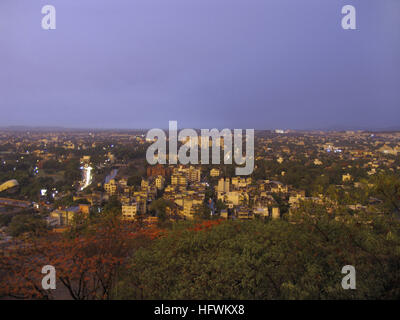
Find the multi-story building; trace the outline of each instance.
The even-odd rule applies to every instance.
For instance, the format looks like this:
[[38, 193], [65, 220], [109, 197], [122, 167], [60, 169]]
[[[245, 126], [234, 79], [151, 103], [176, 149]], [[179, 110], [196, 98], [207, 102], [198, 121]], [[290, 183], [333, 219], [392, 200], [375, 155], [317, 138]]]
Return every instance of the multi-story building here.
[[215, 168], [214, 168], [210, 170], [210, 176], [213, 177], [219, 177], [220, 175], [220, 170]]
[[192, 166], [190, 166], [186, 171], [187, 180], [192, 183], [195, 182], [200, 182], [201, 178], [201, 172], [200, 168], [196, 168]]
[[271, 213], [272, 219], [276, 219], [280, 218], [280, 211], [279, 207], [272, 207]]
[[160, 164], [158, 164], [154, 166], [149, 166], [147, 169], [147, 175], [148, 177], [161, 175], [165, 177], [170, 175], [171, 173], [171, 169]]
[[149, 186], [149, 180], [146, 179], [142, 179], [141, 184], [141, 189], [143, 190], [147, 190], [147, 189]]
[[155, 184], [156, 188], [160, 190], [164, 188], [165, 180], [166, 179], [162, 176], [161, 175], [157, 176], [155, 180]]
[[173, 174], [171, 177], [171, 184], [174, 185], [187, 185], [187, 180], [186, 176], [185, 176], [181, 174]]
[[137, 215], [139, 210], [139, 206], [138, 203], [131, 203], [122, 206], [122, 215], [123, 219], [128, 220], [133, 220], [135, 219]]
[[230, 186], [230, 180], [229, 178], [223, 179], [225, 178], [220, 178], [222, 179], [219, 179], [217, 187], [217, 192], [220, 193], [225, 192], [225, 193], [229, 192]]
[[236, 215], [238, 219], [248, 220], [249, 219], [253, 219], [254, 217], [254, 215], [249, 208], [242, 206], [243, 207], [239, 207], [236, 211]]
[[117, 184], [115, 180], [116, 179], [111, 179], [109, 182], [104, 184], [104, 188], [107, 194], [113, 196], [111, 195], [115, 195], [117, 192]]
[[53, 226], [68, 226], [72, 224], [75, 218], [79, 215], [85, 218], [88, 218], [90, 210], [90, 206], [85, 204], [80, 204], [79, 206], [75, 206], [63, 209], [57, 209], [51, 212], [48, 219], [49, 224]]

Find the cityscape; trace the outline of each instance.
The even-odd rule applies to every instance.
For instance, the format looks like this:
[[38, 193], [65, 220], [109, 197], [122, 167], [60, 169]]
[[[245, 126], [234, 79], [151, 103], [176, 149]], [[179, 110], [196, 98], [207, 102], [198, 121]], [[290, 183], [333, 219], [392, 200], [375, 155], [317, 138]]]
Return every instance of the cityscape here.
[[[365, 259], [390, 260], [386, 268], [397, 268], [398, 258], [394, 249], [398, 244], [398, 226], [398, 213], [400, 205], [400, 180], [396, 173], [400, 168], [400, 132], [336, 131], [329, 132], [313, 131], [275, 130], [255, 131], [255, 169], [250, 176], [236, 176], [233, 164], [163, 165], [148, 165], [145, 154], [150, 142], [143, 131], [91, 131], [77, 130], [55, 131], [36, 130], [28, 131], [2, 130], [0, 136], [1, 184], [0, 189], [1, 247], [4, 267], [16, 263], [12, 254], [16, 251], [25, 260], [27, 255], [40, 255], [30, 245], [44, 246], [62, 241], [60, 252], [53, 252], [57, 246], [38, 260], [42, 263], [54, 254], [58, 255], [79, 239], [85, 241], [103, 233], [99, 230], [112, 223], [120, 239], [115, 243], [108, 238], [114, 233], [104, 235], [98, 246], [111, 246], [113, 251], [89, 253], [83, 243], [81, 253], [94, 259], [92, 268], [99, 268], [98, 261], [109, 262], [105, 270], [77, 269], [77, 275], [87, 274], [88, 279], [84, 289], [74, 283], [73, 275], [67, 270], [63, 283], [74, 293], [73, 298], [99, 298], [100, 287], [91, 288], [90, 280], [112, 274], [123, 266], [129, 270], [128, 252], [137, 246], [158, 245], [157, 241], [167, 241], [164, 237], [171, 232], [172, 242], [177, 228], [186, 228], [192, 232], [212, 229], [223, 234], [225, 228], [247, 224], [249, 228], [269, 227], [287, 230], [281, 224], [295, 225], [300, 230], [305, 226], [326, 229], [320, 235], [312, 233], [308, 241], [327, 241], [337, 245], [337, 231], [345, 234], [353, 223], [373, 226], [381, 245], [379, 253], [367, 252], [366, 256], [360, 257], [353, 250], [348, 257], [339, 254], [334, 257], [335, 262], [356, 261], [358, 265]], [[29, 281], [12, 288], [11, 283], [33, 266], [19, 264], [21, 274], [3, 275], [2, 284], [10, 282], [10, 286], [2, 285], [2, 294], [19, 297], [48, 297], [47, 291], [34, 289]], [[387, 284], [393, 286], [393, 291], [378, 292], [396, 298], [399, 277], [394, 273]], [[347, 240], [350, 247], [369, 245], [367, 239]], [[343, 289], [332, 290], [331, 297], [328, 292], [326, 298], [348, 297]], [[366, 289], [350, 297], [360, 298], [375, 297]], [[108, 298], [115, 297], [111, 291], [117, 284], [113, 282], [102, 295]], [[117, 298], [138, 298], [136, 290], [131, 290]], [[303, 298], [316, 298], [324, 292], [310, 290]], [[121, 246], [121, 241], [127, 246], [125, 256], [113, 246]], [[147, 298], [165, 297], [158, 293], [145, 292]], [[56, 291], [56, 297], [71, 298], [62, 290]], [[214, 293], [213, 298], [225, 298], [226, 292]], [[322, 250], [316, 242], [311, 250]], [[217, 139], [223, 147], [223, 136]], [[231, 292], [227, 297], [238, 297]], [[333, 238], [324, 240], [321, 235]], [[366, 280], [372, 274], [364, 274]], [[67, 261], [57, 262], [68, 265]], [[170, 298], [168, 291], [163, 294]]]
[[[148, 319], [231, 316], [252, 319], [258, 305], [264, 315], [276, 300], [360, 300], [399, 300], [400, 292], [400, 1], [314, 0], [92, 0], [74, 1], [52, 0], [0, 0], [0, 301], [29, 300], [123, 300], [136, 315], [141, 308]], [[279, 312], [299, 309], [276, 304]]]

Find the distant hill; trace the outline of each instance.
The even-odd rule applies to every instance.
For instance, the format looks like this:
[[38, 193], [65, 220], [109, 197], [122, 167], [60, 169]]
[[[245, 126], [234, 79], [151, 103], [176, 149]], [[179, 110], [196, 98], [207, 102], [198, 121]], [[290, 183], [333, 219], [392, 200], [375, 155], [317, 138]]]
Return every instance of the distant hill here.
[[148, 130], [142, 129], [123, 129], [103, 128], [105, 129], [99, 128], [73, 128], [54, 126], [4, 126], [0, 127], [0, 131], [7, 132], [28, 132], [26, 131], [33, 132], [80, 132], [84, 131], [85, 132], [89, 131], [94, 132], [106, 131], [123, 132], [131, 132], [142, 133]]

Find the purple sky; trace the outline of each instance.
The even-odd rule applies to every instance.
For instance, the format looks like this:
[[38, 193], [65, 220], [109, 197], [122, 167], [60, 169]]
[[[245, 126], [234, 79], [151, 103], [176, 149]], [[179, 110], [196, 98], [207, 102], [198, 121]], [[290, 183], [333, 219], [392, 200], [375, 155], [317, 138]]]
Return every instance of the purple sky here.
[[[101, 0], [0, 0], [0, 126], [19, 125], [112, 128], [166, 128], [169, 120], [178, 120], [179, 127], [209, 128], [218, 127], [267, 129], [272, 128], [327, 128], [334, 126], [379, 128], [400, 125], [400, 0], [394, 0]], [[57, 31], [44, 31], [41, 27], [41, 7], [48, 3], [57, 8]], [[357, 8], [357, 30], [343, 30], [341, 26], [341, 7], [348, 3]]]

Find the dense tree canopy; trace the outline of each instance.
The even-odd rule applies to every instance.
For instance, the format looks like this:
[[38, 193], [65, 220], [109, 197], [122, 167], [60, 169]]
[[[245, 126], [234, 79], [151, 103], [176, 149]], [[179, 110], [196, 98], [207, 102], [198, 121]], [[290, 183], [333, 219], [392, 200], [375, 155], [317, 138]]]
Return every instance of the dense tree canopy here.
[[[400, 235], [399, 223], [395, 220], [384, 218], [337, 216], [322, 214], [320, 206], [307, 209], [314, 214], [297, 213], [292, 223], [282, 220], [265, 222], [256, 220], [247, 222], [205, 222], [194, 227], [182, 225], [176, 227], [166, 236], [158, 239], [150, 246], [138, 250], [133, 256], [130, 266], [120, 281], [118, 287], [118, 298], [131, 299], [382, 299], [398, 299], [400, 295]], [[344, 265], [353, 265], [357, 272], [357, 290], [343, 290], [341, 283], [343, 276], [341, 270]]]

